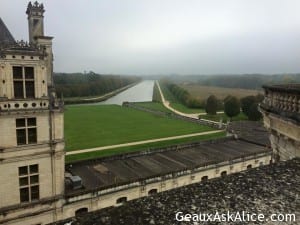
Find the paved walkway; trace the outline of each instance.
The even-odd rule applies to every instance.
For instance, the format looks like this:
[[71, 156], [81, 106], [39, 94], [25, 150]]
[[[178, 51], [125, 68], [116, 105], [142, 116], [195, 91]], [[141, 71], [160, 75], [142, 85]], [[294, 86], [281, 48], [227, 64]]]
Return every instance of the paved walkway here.
[[183, 135], [169, 137], [154, 139], [152, 139], [141, 141], [127, 143], [114, 145], [99, 147], [98, 147], [87, 149], [78, 150], [66, 152], [66, 155], [72, 155], [77, 154], [90, 152], [99, 151], [116, 148], [123, 147], [131, 146], [149, 143], [158, 142], [169, 140], [180, 139], [189, 137], [200, 136], [210, 134], [219, 133], [224, 131], [222, 130], [213, 130], [215, 131], [210, 131], [198, 133], [195, 133]]
[[[163, 105], [170, 110], [179, 115], [195, 119], [198, 119], [199, 117], [199, 115], [205, 115], [208, 113], [203, 113], [189, 114], [181, 112], [171, 107], [169, 101], [167, 101], [164, 97], [163, 92], [162, 92], [158, 81], [156, 81], [156, 83], [160, 93]], [[206, 121], [213, 123], [219, 124], [219, 122], [213, 121], [212, 120], [200, 119]], [[220, 114], [225, 113], [221, 111], [216, 113]]]

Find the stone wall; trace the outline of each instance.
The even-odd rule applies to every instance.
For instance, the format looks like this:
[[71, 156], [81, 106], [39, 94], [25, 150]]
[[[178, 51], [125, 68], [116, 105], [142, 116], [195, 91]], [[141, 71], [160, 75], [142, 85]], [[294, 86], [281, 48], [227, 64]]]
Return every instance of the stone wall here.
[[14, 99], [14, 94], [13, 77], [12, 66], [34, 67], [34, 74], [35, 94], [35, 98], [47, 97], [48, 93], [47, 82], [47, 70], [46, 65], [44, 61], [40, 60], [38, 56], [20, 55], [7, 54], [5, 60], [0, 60], [0, 77], [1, 81], [0, 90], [0, 98]]

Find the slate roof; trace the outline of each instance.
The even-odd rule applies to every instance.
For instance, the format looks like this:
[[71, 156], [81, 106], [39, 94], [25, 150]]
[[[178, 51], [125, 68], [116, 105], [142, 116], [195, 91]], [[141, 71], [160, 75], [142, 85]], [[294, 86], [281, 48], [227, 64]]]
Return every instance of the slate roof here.
[[0, 45], [14, 44], [15, 42], [15, 40], [10, 32], [0, 17]]
[[263, 122], [259, 121], [233, 121], [228, 125], [227, 130], [229, 133], [236, 134], [239, 138], [244, 139], [248, 141], [267, 146], [270, 146], [269, 134], [266, 128], [264, 127]]
[[[130, 224], [139, 225], [175, 225], [210, 224], [233, 225], [242, 224], [253, 225], [258, 224], [271, 225], [278, 224], [282, 225], [286, 224], [300, 224], [300, 198], [298, 197], [300, 192], [300, 158], [296, 159], [256, 168], [239, 173], [232, 174], [228, 176], [174, 189], [153, 195], [146, 198], [141, 198], [130, 201], [119, 207], [110, 207], [60, 222], [54, 224], [57, 225], [69, 224], [73, 220], [72, 225], [126, 225]], [[242, 214], [243, 211], [249, 213], [259, 213], [264, 215], [267, 220], [273, 213], [286, 215], [289, 214], [295, 214], [295, 222], [291, 222], [287, 220], [280, 222], [268, 221], [260, 222], [256, 221], [242, 222], [238, 221], [210, 222], [201, 222], [185, 221], [179, 222], [175, 220], [175, 214], [180, 211], [186, 213], [194, 214], [205, 213], [226, 213], [226, 212]]]
[[[72, 174], [80, 176], [86, 191], [100, 188], [101, 190], [116, 184], [120, 185], [157, 176], [161, 176], [167, 174], [178, 171], [195, 168], [199, 166], [211, 165], [225, 161], [254, 155], [262, 153], [269, 153], [270, 149], [264, 146], [243, 140], [237, 140], [233, 138], [225, 138], [211, 141], [205, 141], [197, 143], [177, 146], [176, 150], [155, 151], [151, 153], [125, 157], [125, 156], [120, 159], [113, 159], [115, 158], [88, 160], [66, 165], [66, 170]], [[70, 190], [67, 186], [66, 191], [68, 195], [76, 194], [77, 191]]]

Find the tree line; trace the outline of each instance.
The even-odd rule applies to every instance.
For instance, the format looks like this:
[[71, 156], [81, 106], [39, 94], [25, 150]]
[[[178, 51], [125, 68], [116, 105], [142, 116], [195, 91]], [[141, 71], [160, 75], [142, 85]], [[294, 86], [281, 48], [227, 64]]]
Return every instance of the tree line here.
[[207, 77], [200, 78], [198, 81], [199, 84], [207, 86], [215, 86], [229, 88], [255, 89], [261, 89], [262, 85], [282, 84], [293, 83], [300, 82], [300, 74], [272, 75], [251, 74], [253, 75], [218, 75]]
[[271, 75], [261, 74], [249, 74], [215, 75], [202, 75], [170, 76], [167, 78], [177, 83], [188, 82], [193, 83], [197, 83], [204, 86], [213, 86], [229, 88], [255, 89], [261, 89], [263, 85], [282, 84], [293, 83], [300, 83], [300, 74], [294, 73], [296, 74], [275, 74]]
[[[224, 112], [227, 116], [231, 118], [238, 115], [241, 111], [247, 116], [249, 120], [254, 120], [252, 121], [260, 120], [262, 117], [261, 113], [259, 112], [258, 107], [259, 103], [264, 99], [263, 95], [259, 94], [255, 96], [247, 96], [240, 99], [237, 98], [233, 96], [228, 96], [224, 99], [223, 103], [224, 107]], [[220, 100], [215, 97], [214, 95], [210, 95], [207, 99], [205, 106], [205, 111], [206, 109], [207, 114], [214, 115], [216, 115], [218, 108], [219, 108]]]
[[168, 89], [180, 103], [190, 108], [199, 108], [203, 107], [203, 102], [191, 96], [189, 92], [183, 88], [173, 83], [168, 82], [164, 81], [165, 86], [168, 88]]
[[247, 96], [240, 99], [234, 96], [229, 95], [223, 99], [225, 100], [219, 99], [215, 95], [210, 95], [205, 101], [201, 101], [191, 96], [189, 92], [183, 88], [169, 81], [163, 81], [165, 85], [168, 89], [180, 103], [190, 108], [204, 108], [207, 114], [212, 115], [216, 115], [218, 110], [223, 110], [226, 115], [231, 118], [238, 115], [241, 111], [247, 116], [249, 120], [261, 120], [262, 116], [258, 109], [258, 104], [263, 101], [264, 96], [260, 94], [253, 96]]
[[140, 78], [133, 76], [106, 75], [97, 74], [93, 72], [90, 72], [85, 74], [79, 73], [54, 73], [54, 80], [56, 91], [59, 96], [63, 95], [65, 97], [72, 97], [93, 96], [97, 96], [102, 95], [136, 82], [140, 81]]

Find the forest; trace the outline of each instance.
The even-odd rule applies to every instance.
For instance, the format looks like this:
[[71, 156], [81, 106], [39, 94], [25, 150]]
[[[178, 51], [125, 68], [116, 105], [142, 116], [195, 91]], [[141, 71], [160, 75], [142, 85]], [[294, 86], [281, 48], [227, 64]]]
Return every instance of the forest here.
[[196, 83], [200, 85], [207, 86], [212, 86], [229, 88], [233, 88], [252, 89], [261, 90], [263, 85], [281, 84], [294, 83], [300, 83], [300, 74], [277, 74], [273, 75], [259, 74], [241, 74], [239, 75], [189, 75], [183, 76], [177, 75], [173, 76], [169, 76], [168, 79], [178, 83], [187, 82]]
[[103, 75], [97, 74], [93, 72], [82, 74], [84, 73], [54, 73], [54, 80], [56, 91], [59, 96], [63, 95], [65, 97], [71, 97], [92, 96], [97, 96], [102, 95], [136, 82], [141, 81], [137, 76]]

